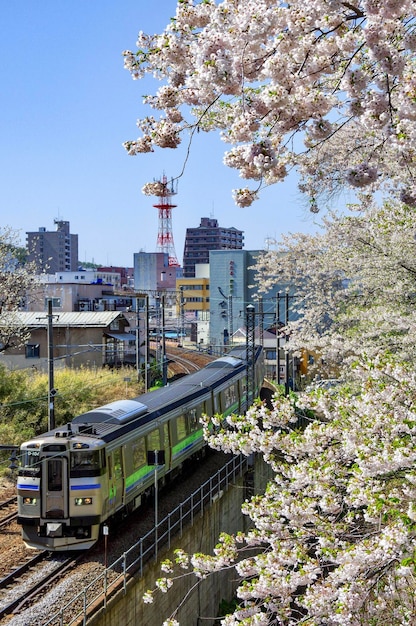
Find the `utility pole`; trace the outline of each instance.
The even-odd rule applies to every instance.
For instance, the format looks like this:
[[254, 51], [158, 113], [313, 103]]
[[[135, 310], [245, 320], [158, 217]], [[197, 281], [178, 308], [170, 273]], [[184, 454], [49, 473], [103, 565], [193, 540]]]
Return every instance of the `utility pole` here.
[[167, 367], [166, 348], [165, 325], [165, 294], [162, 294], [161, 299], [161, 304], [162, 326], [162, 380], [163, 386], [167, 386]]
[[149, 296], [146, 294], [144, 298], [145, 302], [145, 313], [144, 317], [145, 321], [145, 357], [144, 368], [145, 372], [144, 376], [145, 386], [145, 392], [147, 392], [149, 386], [148, 381], [149, 357]]
[[228, 299], [228, 323], [229, 341], [232, 345], [233, 341], [233, 296], [229, 294]]
[[259, 299], [259, 343], [262, 348], [264, 348], [264, 316], [263, 299], [261, 296]]
[[276, 384], [279, 385], [280, 383], [280, 293], [278, 293], [276, 297], [276, 324], [275, 328], [276, 332]]
[[52, 300], [50, 297], [47, 302], [48, 304], [48, 312], [47, 316], [48, 322], [47, 330], [48, 346], [48, 429], [52, 431], [55, 427], [55, 410], [54, 401], [56, 393], [54, 386], [54, 357], [53, 334], [53, 323], [52, 304]]
[[135, 334], [136, 362], [136, 367], [137, 381], [140, 382], [140, 326], [139, 303], [139, 297], [135, 297], [136, 313], [136, 330]]
[[179, 340], [181, 344], [183, 343], [184, 339], [184, 334], [185, 334], [184, 330], [185, 326], [184, 321], [184, 304], [185, 304], [183, 292], [184, 291], [184, 287], [182, 284], [180, 287], [180, 340]]

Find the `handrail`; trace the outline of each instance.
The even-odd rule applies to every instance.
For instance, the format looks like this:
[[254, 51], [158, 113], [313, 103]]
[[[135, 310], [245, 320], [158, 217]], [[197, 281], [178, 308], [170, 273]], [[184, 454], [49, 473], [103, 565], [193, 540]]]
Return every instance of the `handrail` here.
[[[109, 574], [112, 573], [111, 580], [111, 588], [122, 585], [126, 592], [127, 575], [138, 572], [142, 577], [145, 564], [154, 556], [158, 554], [159, 547], [167, 545], [170, 549], [172, 537], [177, 535], [182, 536], [185, 524], [192, 526], [197, 512], [202, 517], [206, 508], [210, 506], [219, 494], [226, 491], [234, 478], [248, 468], [248, 458], [241, 455], [234, 457], [227, 463], [212, 477], [204, 483], [185, 500], [174, 509], [150, 531], [142, 537], [121, 556], [90, 583], [47, 621], [44, 626], [60, 625], [70, 626], [82, 618], [85, 626], [88, 618], [88, 609], [102, 598], [102, 606], [106, 606], [108, 598], [109, 586]], [[65, 612], [78, 604], [82, 604], [82, 609], [68, 621], [64, 619]]]

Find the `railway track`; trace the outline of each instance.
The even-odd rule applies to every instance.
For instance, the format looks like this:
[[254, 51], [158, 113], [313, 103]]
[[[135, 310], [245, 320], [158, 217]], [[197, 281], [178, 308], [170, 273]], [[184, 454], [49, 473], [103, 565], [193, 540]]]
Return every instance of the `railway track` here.
[[[61, 591], [61, 587], [66, 588], [67, 581], [60, 585], [61, 581], [76, 564], [79, 559], [85, 558], [84, 564], [75, 570], [77, 579], [91, 566], [95, 578], [97, 566], [103, 568], [104, 562], [102, 540], [90, 554], [83, 553], [64, 559], [63, 555], [43, 553], [37, 555], [0, 580], [0, 619], [2, 624], [15, 623], [11, 616], [16, 615], [16, 620], [23, 620], [25, 624], [34, 623], [39, 624], [47, 622], [50, 616], [49, 609], [45, 611], [45, 597], [49, 599], [51, 589], [60, 588], [59, 594], [67, 595]], [[133, 539], [129, 538], [129, 532], [124, 533], [119, 525], [111, 534], [110, 540], [111, 548], [122, 553], [129, 547], [138, 536], [144, 536], [153, 522], [152, 501], [150, 501], [150, 510], [146, 510], [146, 505], [135, 515], [137, 523], [141, 519], [143, 525], [140, 530], [136, 527], [133, 533]], [[213, 357], [193, 350], [189, 351], [169, 345], [166, 352], [170, 362], [174, 362], [176, 371], [180, 370], [185, 374], [196, 371], [211, 361]], [[182, 477], [177, 498], [183, 500], [186, 479], [195, 480], [197, 472], [193, 468], [186, 477]], [[16, 511], [8, 513], [2, 517], [2, 511], [7, 511], [6, 503], [0, 503], [0, 525], [10, 523], [7, 519], [9, 515], [16, 516]], [[173, 483], [165, 494], [160, 493], [159, 511], [161, 515], [163, 510], [163, 496], [167, 495], [169, 501], [173, 494]], [[8, 506], [16, 507], [16, 498], [11, 498]], [[171, 502], [165, 506], [167, 510], [174, 508], [175, 504]], [[113, 560], [109, 546], [108, 560]], [[70, 583], [71, 592], [70, 597], [72, 598], [74, 586]], [[36, 612], [36, 606], [41, 607], [40, 612]], [[121, 545], [116, 547], [119, 538]], [[202, 469], [200, 463], [197, 470]], [[81, 587], [88, 583], [82, 582]], [[70, 573], [70, 579], [75, 574]]]
[[214, 357], [205, 353], [194, 350], [188, 350], [176, 347], [176, 345], [167, 344], [166, 354], [169, 360], [169, 367], [173, 370], [175, 374], [189, 374], [198, 370], [204, 367], [216, 357]]
[[12, 522], [17, 519], [17, 498], [18, 497], [14, 496], [0, 503], [0, 529], [6, 526]]
[[[107, 554], [103, 538], [89, 552], [80, 554], [81, 563], [65, 578], [46, 581], [43, 586], [44, 590], [36, 588], [31, 595], [15, 601], [15, 608], [7, 608], [8, 612], [2, 610], [3, 599], [0, 580], [0, 624], [6, 626], [25, 626], [46, 624], [52, 619], [50, 626], [62, 626], [62, 624], [79, 624], [85, 604], [90, 607], [88, 614], [101, 605], [101, 597], [105, 570], [107, 573], [107, 581], [108, 587], [112, 586], [120, 578], [119, 568], [106, 570], [106, 561], [110, 564], [121, 558], [124, 553], [128, 552], [128, 566], [135, 560], [145, 563], [149, 558], [153, 560], [153, 553], [142, 559], [132, 548], [138, 537], [145, 537], [154, 527], [154, 502], [150, 497], [136, 513], [110, 527]], [[225, 455], [211, 451], [203, 462], [195, 462], [181, 478], [169, 484], [168, 488], [160, 490], [159, 515], [161, 520], [178, 506], [212, 476], [216, 476], [228, 459]], [[159, 528], [160, 538], [165, 534], [165, 526], [160, 523]], [[80, 597], [74, 601], [75, 596], [81, 592]]]
[[[177, 355], [171, 355], [167, 353], [169, 360], [169, 367], [174, 369], [175, 374], [182, 374], [186, 375], [199, 370], [201, 368], [195, 362], [185, 357]], [[176, 365], [172, 368], [172, 364]]]
[[26, 562], [22, 564], [0, 580], [0, 619], [16, 614], [23, 610], [35, 599], [37, 595], [47, 590], [70, 571], [83, 556], [83, 554], [59, 556], [46, 552], [40, 552]]

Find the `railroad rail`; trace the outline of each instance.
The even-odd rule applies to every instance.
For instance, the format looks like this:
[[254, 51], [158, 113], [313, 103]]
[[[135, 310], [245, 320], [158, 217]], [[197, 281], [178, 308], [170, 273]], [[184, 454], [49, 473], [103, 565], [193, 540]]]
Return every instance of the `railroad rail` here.
[[[183, 374], [189, 374], [192, 372], [197, 371], [202, 368], [192, 360], [183, 356], [176, 354], [167, 353], [169, 360], [168, 366], [171, 366], [173, 362], [175, 365], [179, 365], [180, 369], [183, 369]], [[176, 370], [175, 373], [179, 373]]]
[[18, 514], [16, 509], [16, 511], [10, 513], [6, 516], [1, 519], [0, 522], [0, 529], [8, 525], [17, 519]]
[[16, 504], [17, 502], [17, 496], [13, 496], [8, 499], [4, 501], [0, 502], [0, 511], [1, 511], [6, 508], [8, 508], [12, 505]]
[[[236, 477], [247, 471], [248, 461], [246, 457], [234, 457], [223, 465], [220, 469], [178, 505], [163, 519], [147, 533], [140, 537], [136, 544], [132, 545], [113, 562], [102, 567], [100, 573], [75, 595], [69, 595], [66, 599], [66, 603], [61, 601], [61, 607], [54, 607], [56, 613], [48, 616], [48, 620], [42, 621], [43, 626], [69, 626], [81, 623], [86, 624], [88, 619], [97, 611], [106, 606], [109, 599], [118, 589], [126, 587], [128, 581], [133, 573], [143, 574], [144, 569], [149, 561], [153, 561], [163, 546], [170, 546], [177, 535], [181, 535], [186, 525], [193, 525], [195, 519], [203, 513], [234, 481]], [[37, 616], [33, 614], [33, 622]]]
[[0, 503], [0, 529], [14, 521], [17, 517], [17, 496], [14, 496]]
[[0, 619], [10, 615], [19, 613], [40, 593], [51, 586], [58, 580], [67, 574], [68, 571], [73, 568], [83, 555], [59, 557], [55, 555], [51, 556], [49, 552], [40, 552], [31, 559], [21, 565], [0, 581]]

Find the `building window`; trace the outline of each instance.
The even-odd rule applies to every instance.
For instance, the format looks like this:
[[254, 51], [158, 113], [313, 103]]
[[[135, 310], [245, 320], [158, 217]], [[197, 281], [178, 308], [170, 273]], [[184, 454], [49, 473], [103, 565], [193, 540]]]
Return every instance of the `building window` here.
[[45, 311], [48, 307], [48, 300], [51, 300], [52, 302], [52, 307], [55, 308], [61, 308], [61, 298], [55, 297], [51, 297], [53, 298], [45, 298]]
[[26, 344], [25, 349], [25, 354], [26, 358], [39, 358], [40, 356], [40, 344]]

